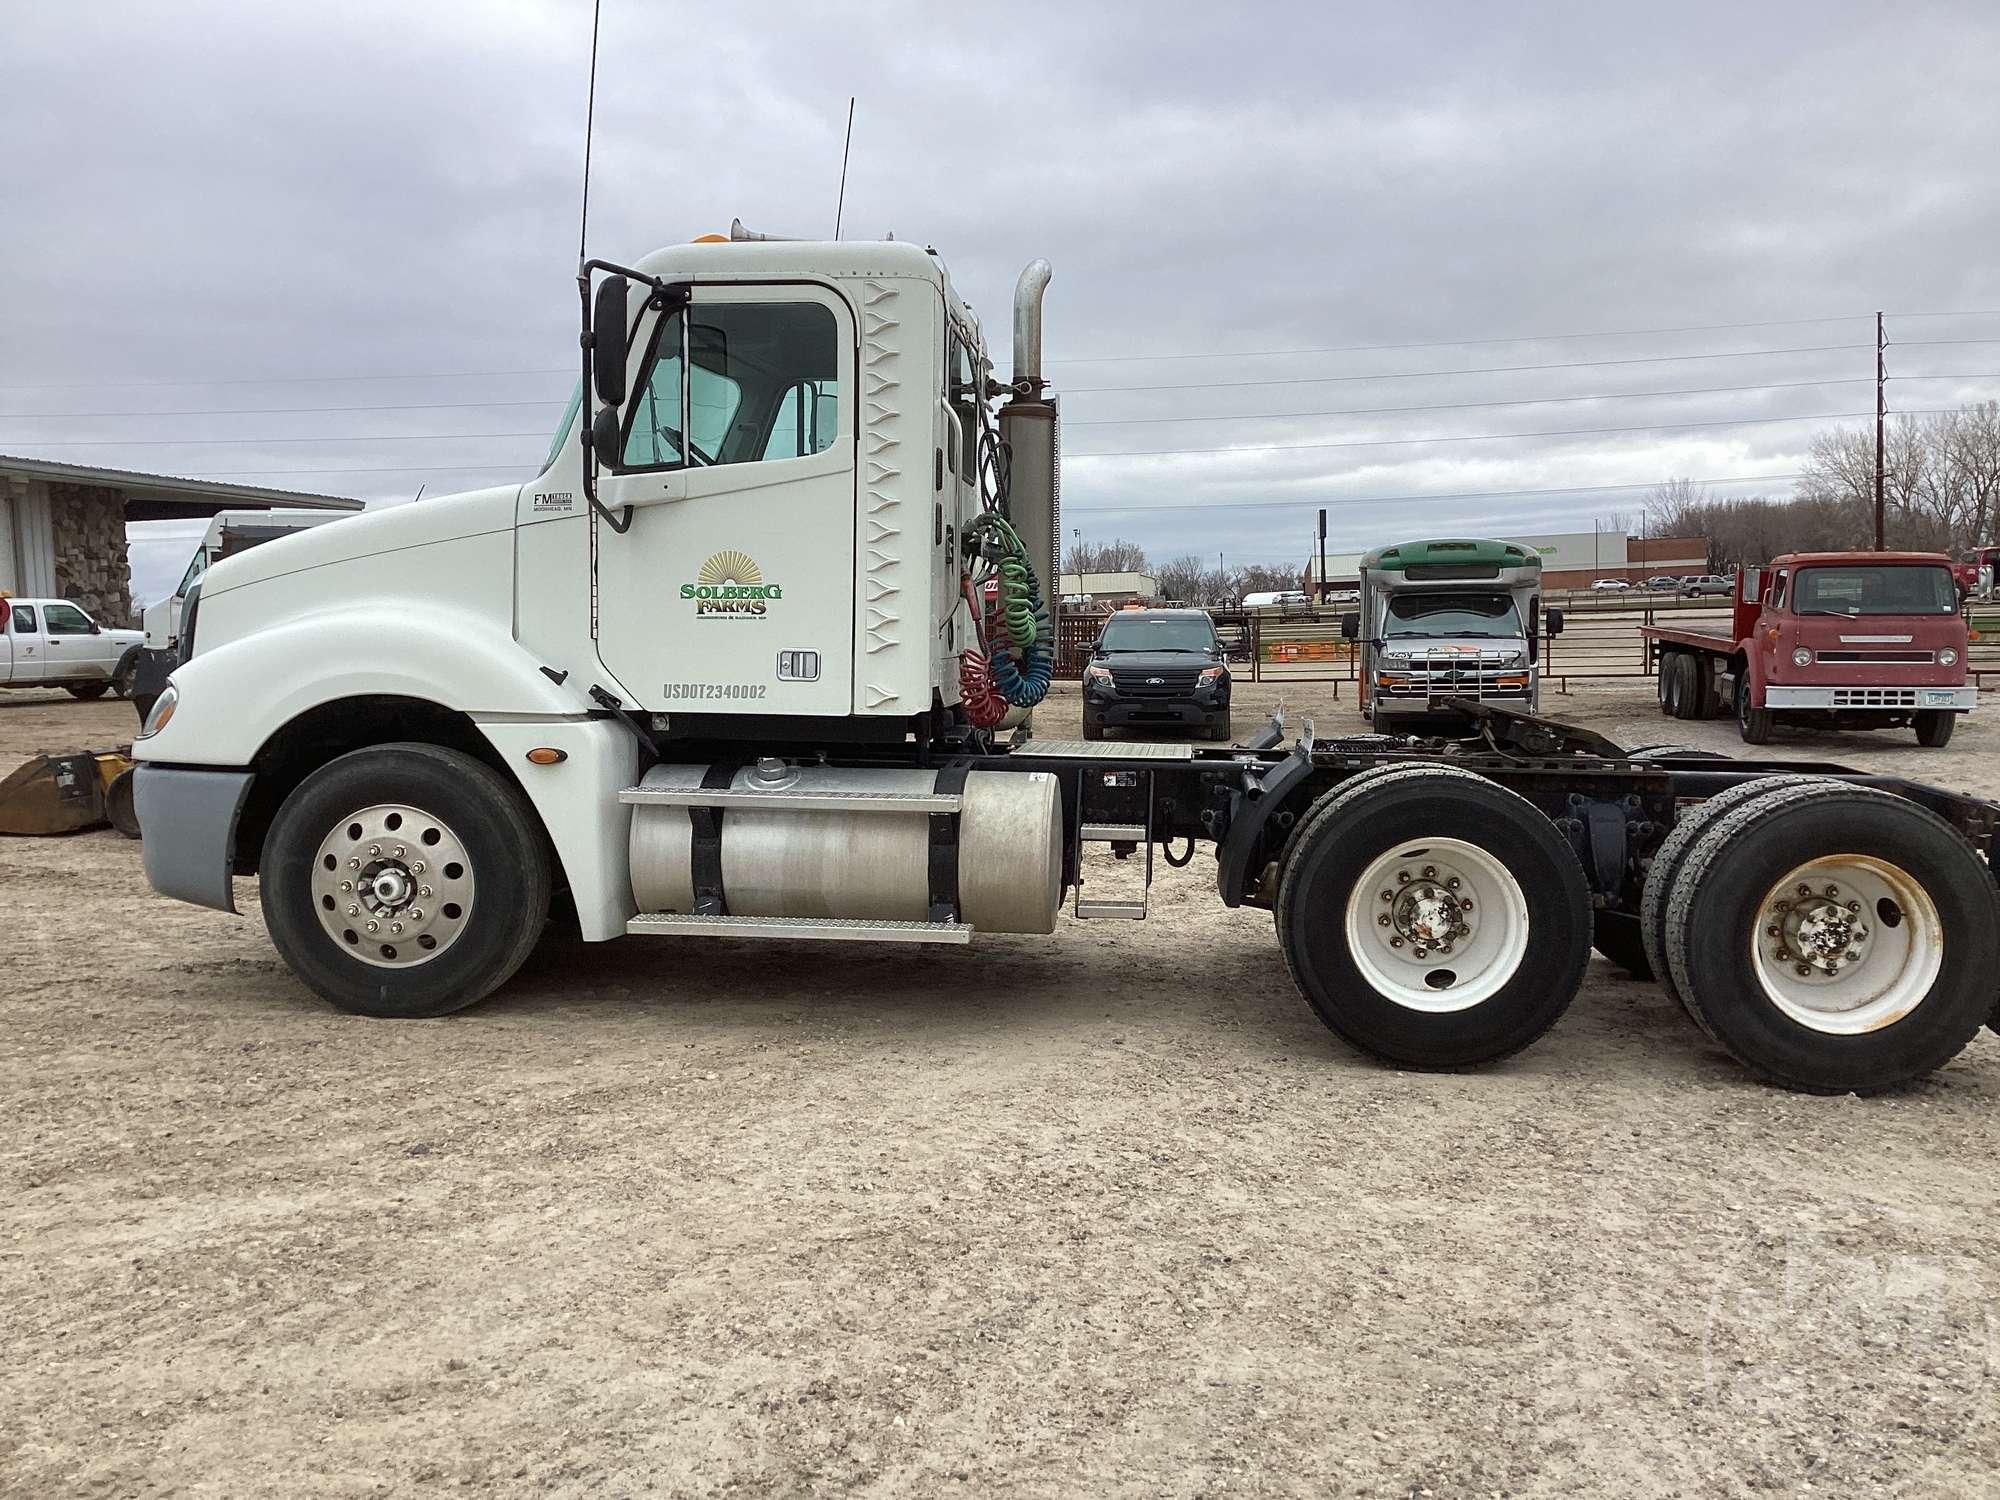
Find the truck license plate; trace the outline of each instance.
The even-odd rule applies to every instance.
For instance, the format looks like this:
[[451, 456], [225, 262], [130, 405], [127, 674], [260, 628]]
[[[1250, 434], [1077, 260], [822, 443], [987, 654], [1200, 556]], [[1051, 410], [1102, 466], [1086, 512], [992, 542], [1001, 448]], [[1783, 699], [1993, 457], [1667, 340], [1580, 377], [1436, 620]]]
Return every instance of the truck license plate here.
[[1928, 706], [1933, 705], [1950, 705], [1954, 701], [1955, 693], [1951, 690], [1921, 690], [1920, 695], [1921, 703]]

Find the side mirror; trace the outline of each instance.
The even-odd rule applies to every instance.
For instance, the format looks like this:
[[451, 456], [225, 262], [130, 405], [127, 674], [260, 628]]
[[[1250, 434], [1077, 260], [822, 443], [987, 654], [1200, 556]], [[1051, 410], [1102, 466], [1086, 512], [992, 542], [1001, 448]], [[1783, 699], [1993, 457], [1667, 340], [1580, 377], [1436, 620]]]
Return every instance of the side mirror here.
[[593, 419], [591, 433], [592, 448], [598, 465], [605, 469], [615, 469], [621, 464], [621, 421], [619, 409], [614, 405], [606, 405], [598, 408]]
[[621, 405], [626, 395], [628, 283], [624, 276], [610, 276], [599, 285], [595, 297], [591, 327], [592, 381], [598, 400], [611, 408]]
[[91, 635], [101, 635], [103, 632], [102, 626], [93, 620], [88, 628]]
[[1344, 640], [1353, 641], [1359, 639], [1360, 629], [1360, 617], [1358, 612], [1345, 612], [1340, 618], [1340, 625], [1341, 635]]
[[1548, 607], [1544, 613], [1546, 634], [1551, 638], [1560, 635], [1564, 629], [1564, 613], [1560, 607]]

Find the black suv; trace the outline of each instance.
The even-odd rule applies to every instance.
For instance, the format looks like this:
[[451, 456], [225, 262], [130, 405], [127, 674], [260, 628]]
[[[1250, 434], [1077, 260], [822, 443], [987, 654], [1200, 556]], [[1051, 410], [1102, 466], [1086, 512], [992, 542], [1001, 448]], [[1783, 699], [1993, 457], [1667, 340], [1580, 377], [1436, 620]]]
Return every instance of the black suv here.
[[1083, 734], [1087, 740], [1102, 740], [1105, 728], [1193, 730], [1216, 742], [1231, 739], [1230, 678], [1214, 626], [1206, 612], [1190, 609], [1124, 610], [1109, 617], [1084, 670]]

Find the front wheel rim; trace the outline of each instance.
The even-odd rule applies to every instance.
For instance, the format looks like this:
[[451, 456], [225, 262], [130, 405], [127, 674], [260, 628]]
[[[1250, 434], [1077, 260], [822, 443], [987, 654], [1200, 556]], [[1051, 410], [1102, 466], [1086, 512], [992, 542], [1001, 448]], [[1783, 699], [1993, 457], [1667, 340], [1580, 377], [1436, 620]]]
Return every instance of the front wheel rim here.
[[1753, 970], [1766, 996], [1790, 1020], [1820, 1034], [1850, 1036], [1881, 1030], [1905, 1018], [1925, 1000], [1942, 970], [1944, 935], [1938, 908], [1922, 885], [1898, 865], [1872, 856], [1842, 853], [1805, 862], [1774, 884], [1759, 904], [1750, 943]]
[[321, 842], [312, 860], [311, 899], [323, 929], [341, 950], [374, 967], [405, 969], [436, 961], [462, 938], [471, 916], [475, 892], [473, 867], [464, 843], [444, 821], [421, 809], [394, 803], [365, 807], [340, 820]]
[[1345, 921], [1348, 949], [1360, 974], [1380, 996], [1406, 1009], [1434, 1015], [1465, 1011], [1491, 998], [1517, 974], [1528, 948], [1529, 924], [1525, 893], [1511, 871], [1489, 851], [1467, 841], [1440, 837], [1398, 844], [1369, 863], [1350, 893]]

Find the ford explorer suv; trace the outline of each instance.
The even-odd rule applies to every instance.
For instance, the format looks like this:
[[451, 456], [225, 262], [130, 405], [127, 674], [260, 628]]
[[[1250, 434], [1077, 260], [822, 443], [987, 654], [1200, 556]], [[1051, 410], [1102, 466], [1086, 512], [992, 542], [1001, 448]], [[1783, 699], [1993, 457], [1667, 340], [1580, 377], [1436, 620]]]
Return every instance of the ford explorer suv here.
[[1083, 736], [1088, 740], [1101, 740], [1107, 728], [1185, 732], [1218, 742], [1231, 737], [1230, 702], [1231, 681], [1212, 619], [1203, 611], [1191, 609], [1126, 609], [1109, 617], [1084, 670]]

